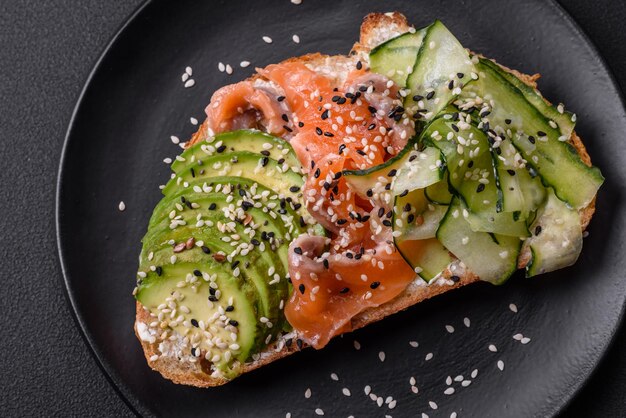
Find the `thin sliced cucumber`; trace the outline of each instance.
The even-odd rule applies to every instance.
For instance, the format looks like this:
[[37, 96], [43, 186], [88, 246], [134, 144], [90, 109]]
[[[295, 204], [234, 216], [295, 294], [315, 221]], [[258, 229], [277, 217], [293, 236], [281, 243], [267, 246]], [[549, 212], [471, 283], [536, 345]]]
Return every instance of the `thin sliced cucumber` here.
[[413, 33], [408, 32], [391, 39], [380, 45], [372, 49], [369, 55], [371, 71], [378, 73], [390, 78], [400, 87], [405, 87], [407, 78], [412, 70], [426, 30], [421, 30]]
[[482, 63], [489, 66], [500, 74], [504, 78], [520, 90], [526, 99], [542, 113], [547, 118], [555, 122], [558, 126], [563, 136], [569, 138], [573, 132], [576, 122], [576, 116], [570, 112], [565, 111], [562, 106], [555, 106], [548, 104], [539, 91], [529, 86], [513, 74], [507, 71], [491, 60], [483, 60]]
[[495, 131], [501, 130], [505, 132], [522, 156], [526, 164], [531, 166], [540, 175], [544, 185], [553, 187], [557, 196], [574, 208], [579, 209], [588, 205], [596, 194], [604, 179], [598, 168], [585, 165], [572, 145], [565, 141], [569, 138], [561, 135], [560, 131], [551, 126], [548, 119], [531, 104], [517, 88], [481, 60], [477, 65], [480, 77], [478, 82], [467, 85], [463, 92], [463, 98], [470, 103], [475, 102], [477, 98], [489, 99], [493, 106], [488, 118], [491, 128]]
[[429, 120], [435, 117], [441, 109], [445, 108], [450, 101], [461, 92], [461, 88], [471, 80], [471, 74], [475, 70], [468, 53], [454, 36], [441, 22], [437, 20], [427, 28], [426, 34], [419, 50], [413, 70], [407, 79], [407, 87], [411, 90], [405, 101], [405, 108], [412, 113], [420, 113], [422, 120]]
[[443, 206], [429, 204], [425, 196], [424, 189], [419, 189], [411, 192], [404, 196], [396, 196], [394, 205], [393, 218], [393, 224], [394, 232], [399, 231], [401, 237], [406, 240], [416, 240], [434, 238], [440, 222], [448, 209]]
[[476, 232], [472, 230], [464, 215], [468, 211], [459, 199], [454, 198], [437, 232], [437, 239], [474, 273], [478, 275], [481, 280], [488, 281], [494, 284], [501, 284], [509, 278], [517, 268], [517, 261], [522, 241], [516, 237], [510, 237], [482, 232]]
[[425, 197], [432, 203], [436, 205], [442, 205], [446, 206], [450, 204], [453, 196], [449, 189], [448, 178], [447, 170], [445, 174], [443, 180], [427, 187], [424, 191]]
[[530, 246], [532, 257], [531, 261], [526, 268], [527, 276], [530, 277], [566, 267], [575, 263], [582, 249], [583, 238], [580, 223], [580, 217], [578, 211], [568, 208], [566, 204], [557, 198], [552, 189], [549, 189], [545, 203], [539, 210], [537, 219], [531, 226], [533, 236], [527, 240], [526, 245]]
[[395, 244], [403, 257], [415, 270], [421, 278], [428, 282], [441, 273], [453, 260], [446, 248], [435, 238], [420, 240], [405, 240], [401, 238], [396, 238]]

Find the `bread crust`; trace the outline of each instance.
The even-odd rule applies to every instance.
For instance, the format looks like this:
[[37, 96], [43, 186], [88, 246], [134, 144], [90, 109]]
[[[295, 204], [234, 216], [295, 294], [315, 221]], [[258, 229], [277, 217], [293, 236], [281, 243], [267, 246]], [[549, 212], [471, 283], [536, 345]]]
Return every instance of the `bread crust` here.
[[[406, 290], [392, 300], [380, 306], [363, 311], [351, 320], [352, 331], [358, 329], [433, 297], [480, 280], [476, 275], [464, 269], [459, 270], [457, 264], [452, 264], [443, 273], [443, 278], [430, 285], [419, 285], [417, 281], [408, 286]], [[146, 360], [151, 368], [175, 383], [201, 387], [212, 387], [226, 384], [229, 380], [219, 377], [213, 377], [203, 371], [203, 359], [197, 362], [181, 361], [175, 356], [160, 356], [158, 337], [154, 342], [146, 341], [138, 330], [138, 323], [148, 324], [154, 320], [148, 310], [136, 301], [136, 311], [135, 332], [142, 346]], [[410, 27], [404, 15], [395, 12], [386, 14], [374, 13], [366, 16], [361, 27], [359, 42], [354, 45], [349, 56], [329, 56], [316, 53], [290, 58], [287, 62], [297, 61], [312, 66], [322, 65], [330, 60], [350, 61], [365, 54], [374, 46], [384, 41], [381, 37], [388, 39], [408, 31]], [[244, 364], [241, 371], [246, 373], [289, 355], [299, 350], [296, 344], [286, 345], [284, 340], [270, 344], [257, 360]], [[586, 165], [591, 166], [591, 159], [581, 139], [575, 131], [571, 133], [570, 141]], [[540, 74], [528, 75], [498, 64], [531, 87], [536, 88]], [[595, 211], [595, 196], [588, 206], [580, 211], [581, 227], [584, 232]], [[189, 146], [203, 140], [207, 137], [208, 126], [206, 120], [188, 141]], [[530, 251], [520, 254], [517, 268], [523, 268], [530, 262]], [[251, 79], [258, 79], [260, 75], [254, 74]], [[381, 28], [386, 28], [385, 34], [381, 34]], [[454, 276], [454, 280], [449, 279]]]

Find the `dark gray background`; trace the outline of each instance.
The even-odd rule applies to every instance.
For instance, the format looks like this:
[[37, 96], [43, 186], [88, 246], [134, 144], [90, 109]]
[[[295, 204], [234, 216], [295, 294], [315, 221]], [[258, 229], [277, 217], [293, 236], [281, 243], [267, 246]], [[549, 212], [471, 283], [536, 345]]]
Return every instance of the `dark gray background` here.
[[[100, 371], [74, 324], [63, 291], [55, 243], [54, 212], [55, 183], [63, 138], [75, 103], [91, 68], [110, 38], [125, 19], [141, 1], [61, 0], [30, 1], [20, 0], [2, 0], [0, 4], [0, 159], [1, 168], [0, 205], [2, 209], [0, 220], [0, 306], [3, 329], [0, 339], [0, 416], [131, 416], [130, 412]], [[626, 86], [626, 47], [623, 24], [626, 18], [626, 3], [608, 0], [589, 1], [563, 0], [560, 2], [590, 37], [607, 61], [623, 90]], [[615, 417], [626, 415], [626, 330], [623, 326], [613, 346], [589, 382], [566, 411], [564, 416]]]

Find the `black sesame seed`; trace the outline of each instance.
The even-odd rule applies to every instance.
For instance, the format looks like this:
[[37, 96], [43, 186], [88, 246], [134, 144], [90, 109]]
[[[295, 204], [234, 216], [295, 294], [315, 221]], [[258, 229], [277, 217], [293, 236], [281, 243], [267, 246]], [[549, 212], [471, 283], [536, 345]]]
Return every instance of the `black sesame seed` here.
[[296, 343], [298, 350], [302, 350], [303, 346], [303, 342], [302, 340], [298, 338], [296, 341]]
[[376, 108], [372, 106], [368, 106], [368, 109], [370, 113], [376, 113], [377, 111], [377, 109]]
[[327, 108], [321, 115], [321, 119], [324, 120], [328, 118], [329, 116], [329, 111]]
[[361, 155], [364, 156], [368, 155], [363, 151], [364, 150], [359, 149], [356, 152]]
[[479, 193], [483, 191], [484, 191], [485, 188], [485, 184], [481, 183], [477, 186], [477, 188], [476, 192]]
[[215, 210], [217, 206], [216, 203], [212, 203], [210, 204], [208, 209], [211, 210]]
[[197, 327], [199, 327], [199, 324], [197, 320], [195, 319], [191, 319], [191, 321], [190, 321], [192, 325], [192, 326]]
[[304, 284], [300, 284], [298, 288], [301, 294], [304, 294], [305, 292], [305, 286]]
[[236, 327], [239, 325], [238, 321], [231, 319], [228, 323], [233, 326]]
[[330, 132], [326, 131], [328, 132], [324, 132], [324, 136], [329, 137], [334, 137], [334, 134]]
[[282, 114], [281, 117], [284, 121], [288, 122], [289, 120], [288, 116], [286, 114]]
[[222, 145], [215, 150], [219, 153], [221, 153], [226, 150], [226, 145]]
[[371, 289], [375, 289], [379, 287], [380, 283], [379, 281], [375, 281], [371, 283], [370, 286]]
[[379, 218], [382, 218], [384, 215], [385, 211], [383, 207], [381, 207], [380, 209], [379, 207], [378, 214], [377, 212]]
[[294, 250], [295, 253], [302, 256], [303, 252], [301, 247], [295, 247]]
[[409, 214], [407, 218], [407, 221], [410, 225], [415, 219], [415, 218], [414, 214]]
[[510, 119], [505, 119], [505, 123], [508, 125], [512, 123], [512, 120]]
[[281, 102], [282, 101], [285, 99], [285, 96], [281, 96], [283, 95], [277, 97], [277, 101]]
[[290, 192], [295, 193], [299, 191], [300, 191], [300, 187], [298, 186], [292, 186], [289, 188]]
[[457, 72], [457, 77], [460, 79], [464, 77], [464, 73], [459, 72], [458, 74]]
[[430, 91], [432, 92], [427, 93], [426, 98], [428, 100], [430, 100], [434, 97], [435, 93], [434, 91]]
[[340, 292], [342, 294], [348, 293], [351, 290], [347, 287], [345, 287], [341, 289]]
[[209, 301], [213, 302], [217, 302], [218, 300], [216, 296], [215, 295], [211, 295], [208, 297]]
[[347, 251], [349, 252], [346, 252], [346, 257], [349, 259], [353, 259], [354, 257], [354, 256], [351, 252]]
[[314, 173], [314, 177], [316, 178], [320, 178], [319, 177], [321, 173], [320, 169], [318, 167]]
[[535, 142], [536, 142], [534, 137], [533, 136], [529, 136], [528, 139], [531, 144], [535, 144]]
[[538, 227], [537, 225], [534, 232], [535, 236], [537, 236], [542, 232], [542, 228], [539, 224]]
[[363, 69], [362, 68], [362, 64], [360, 60], [359, 60], [356, 65], [356, 69], [359, 70]]
[[373, 195], [373, 191], [372, 189], [368, 189], [366, 192], [367, 197], [372, 197]]
[[512, 169], [508, 169], [507, 172], [509, 175], [513, 176], [515, 175], [515, 171]]
[[264, 157], [261, 159], [261, 163], [264, 168], [268, 163], [269, 161], [269, 158], [268, 157]]
[[472, 168], [474, 164], [474, 161], [472, 160], [470, 160], [468, 164], [468, 168]]
[[386, 227], [391, 227], [392, 225], [391, 221], [387, 219], [386, 219], [382, 221], [383, 225], [388, 226]]
[[403, 197], [407, 195], [409, 192], [408, 188], [407, 190], [406, 188], [399, 196], [399, 197]]
[[155, 270], [156, 274], [161, 277], [163, 270], [161, 266], [157, 266]]
[[323, 264], [326, 270], [327, 269], [329, 268], [329, 263], [328, 259], [323, 259]]
[[415, 95], [414, 97], [413, 95], [413, 101], [417, 102], [424, 99], [424, 96], [419, 95]]
[[389, 177], [393, 177], [397, 174], [397, 170], [395, 169], [393, 169], [389, 171], [387, 175]]
[[323, 133], [322, 129], [318, 127], [316, 127], [315, 130], [317, 135], [322, 135]]
[[336, 225], [342, 225], [346, 223], [347, 223], [347, 219], [345, 219], [341, 218], [343, 219], [338, 219], [336, 223], [338, 224]]
[[201, 277], [202, 275], [202, 273], [198, 270], [197, 269], [193, 271], [193, 274], [198, 277]]
[[453, 90], [454, 86], [454, 80], [451, 80], [448, 84], [448, 88], [449, 90]]
[[454, 275], [450, 277], [451, 280], [456, 283], [460, 281], [460, 277], [455, 275]]
[[547, 135], [546, 133], [542, 131], [538, 131], [537, 134], [538, 136], [542, 137]]
[[234, 306], [230, 305], [226, 307], [225, 310], [226, 312], [230, 312], [234, 311]]
[[267, 150], [263, 150], [259, 152], [261, 153], [261, 154], [265, 156], [270, 156], [270, 152]]
[[298, 122], [298, 126], [301, 127], [305, 126], [304, 125], [304, 123], [302, 122]]
[[289, 127], [287, 125], [283, 125], [283, 129], [286, 131], [291, 133], [292, 132], [294, 131]]
[[195, 171], [193, 167], [191, 169], [190, 167], [190, 171], [193, 179], [194, 177], [195, 179]]
[[376, 124], [374, 123], [373, 123], [368, 126], [368, 130], [372, 130], [376, 128]]

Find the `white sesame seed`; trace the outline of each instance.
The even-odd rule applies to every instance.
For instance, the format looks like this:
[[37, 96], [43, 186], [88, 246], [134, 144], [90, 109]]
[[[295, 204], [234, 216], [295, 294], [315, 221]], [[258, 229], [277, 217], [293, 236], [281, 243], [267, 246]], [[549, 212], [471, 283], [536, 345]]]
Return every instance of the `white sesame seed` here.
[[190, 88], [194, 86], [195, 85], [195, 81], [194, 79], [190, 79], [186, 81], [184, 85], [185, 88]]
[[356, 340], [354, 340], [354, 347], [356, 350], [360, 350], [361, 346], [361, 344]]
[[181, 79], [183, 83], [187, 81], [189, 78], [189, 74], [185, 73], [183, 73], [181, 77]]
[[433, 352], [429, 353], [425, 356], [425, 360], [428, 361], [432, 359], [433, 357], [433, 353], [431, 353]]
[[332, 380], [337, 381], [339, 380], [338, 375], [335, 373], [331, 373], [330, 377], [331, 377]]
[[464, 380], [461, 382], [461, 386], [464, 387], [466, 387], [470, 385], [471, 384], [471, 380]]
[[377, 406], [380, 407], [381, 407], [384, 401], [385, 400], [381, 397], [377, 397], [376, 402]]
[[122, 201], [120, 201], [118, 205], [119, 212], [120, 211], [124, 211], [126, 208], [126, 206], [124, 202]]
[[476, 369], [474, 369], [471, 373], [471, 378], [474, 379], [476, 378], [478, 374], [478, 370]]
[[517, 306], [513, 303], [512, 302], [509, 306], [509, 308], [512, 312], [517, 313], [518, 311], [518, 310]]
[[316, 414], [320, 416], [323, 416], [324, 415], [324, 411], [320, 408], [316, 408], [315, 411]]
[[285, 418], [291, 418], [292, 416], [290, 412], [287, 412], [285, 416]]
[[307, 388], [304, 394], [305, 398], [308, 399], [311, 397], [311, 389], [309, 388]]
[[467, 317], [465, 317], [463, 321], [465, 326], [468, 328], [470, 327], [470, 319]]
[[350, 397], [351, 395], [351, 393], [349, 389], [344, 387], [342, 390], [343, 395], [346, 396]]
[[446, 395], [450, 395], [454, 394], [455, 390], [453, 387], [448, 387], [448, 388], [444, 390], [444, 394]]
[[385, 353], [384, 351], [380, 351], [378, 355], [379, 358], [381, 362], [384, 362], [385, 360]]
[[301, 43], [300, 42], [300, 39], [298, 35], [296, 34], [295, 33], [292, 37], [293, 42], [297, 44]]
[[150, 357], [150, 361], [153, 362], [157, 360], [158, 360], [159, 356], [160, 355], [155, 355], [157, 354], [153, 355]]
[[513, 339], [519, 341], [520, 341], [524, 338], [522, 334], [520, 333], [513, 335]]
[[417, 348], [419, 344], [418, 343], [417, 341], [410, 341], [409, 344], [411, 347], [416, 348]]
[[493, 352], [497, 352], [498, 351], [496, 346], [492, 344], [491, 343], [488, 347], [489, 351]]
[[504, 370], [504, 362], [502, 360], [498, 360], [497, 365], [498, 369], [502, 371]]
[[166, 164], [170, 164], [172, 163], [172, 159], [168, 157], [168, 158], [163, 159], [163, 162]]
[[412, 376], [409, 380], [410, 385], [413, 386], [416, 384], [416, 380], [415, 377]]
[[220, 72], [224, 72], [225, 70], [225, 65], [221, 62], [219, 62], [218, 65], [218, 69]]
[[190, 122], [192, 125], [196, 125], [198, 124], [198, 120], [196, 118], [192, 117], [190, 118]]
[[250, 64], [250, 62], [248, 61], [241, 61], [240, 63], [240, 67], [243, 68], [245, 68], [249, 66]]
[[450, 416], [450, 418], [457, 418], [457, 414], [456, 412], [452, 412]]
[[531, 340], [530, 338], [526, 337], [525, 337], [520, 340], [520, 342], [523, 344], [528, 344]]
[[414, 385], [411, 387], [411, 391], [415, 394], [417, 394], [419, 392], [418, 388]]
[[429, 418], [429, 417], [426, 413], [422, 413], [421, 416], [421, 418]]
[[180, 139], [176, 136], [172, 135], [171, 137], [170, 135], [170, 138], [173, 144], [178, 144], [180, 143]]
[[230, 75], [231, 74], [233, 73], [233, 69], [231, 65], [229, 64], [227, 64], [225, 69], [226, 73]]
[[388, 404], [388, 408], [390, 409], [394, 409], [396, 407], [397, 401], [395, 400], [391, 400]]
[[448, 376], [446, 379], [446, 383], [449, 387], [451, 385], [453, 381], [451, 376]]
[[429, 401], [429, 405], [431, 409], [436, 410], [438, 407], [438, 405], [433, 401]]
[[271, 38], [268, 36], [263, 36], [262, 38], [265, 43], [271, 44], [273, 42], [272, 38]]
[[300, 5], [302, 2], [302, 0], [291, 0], [291, 3], [295, 5]]
[[450, 325], [446, 325], [445, 327], [447, 332], [450, 333], [454, 333], [454, 327]]

